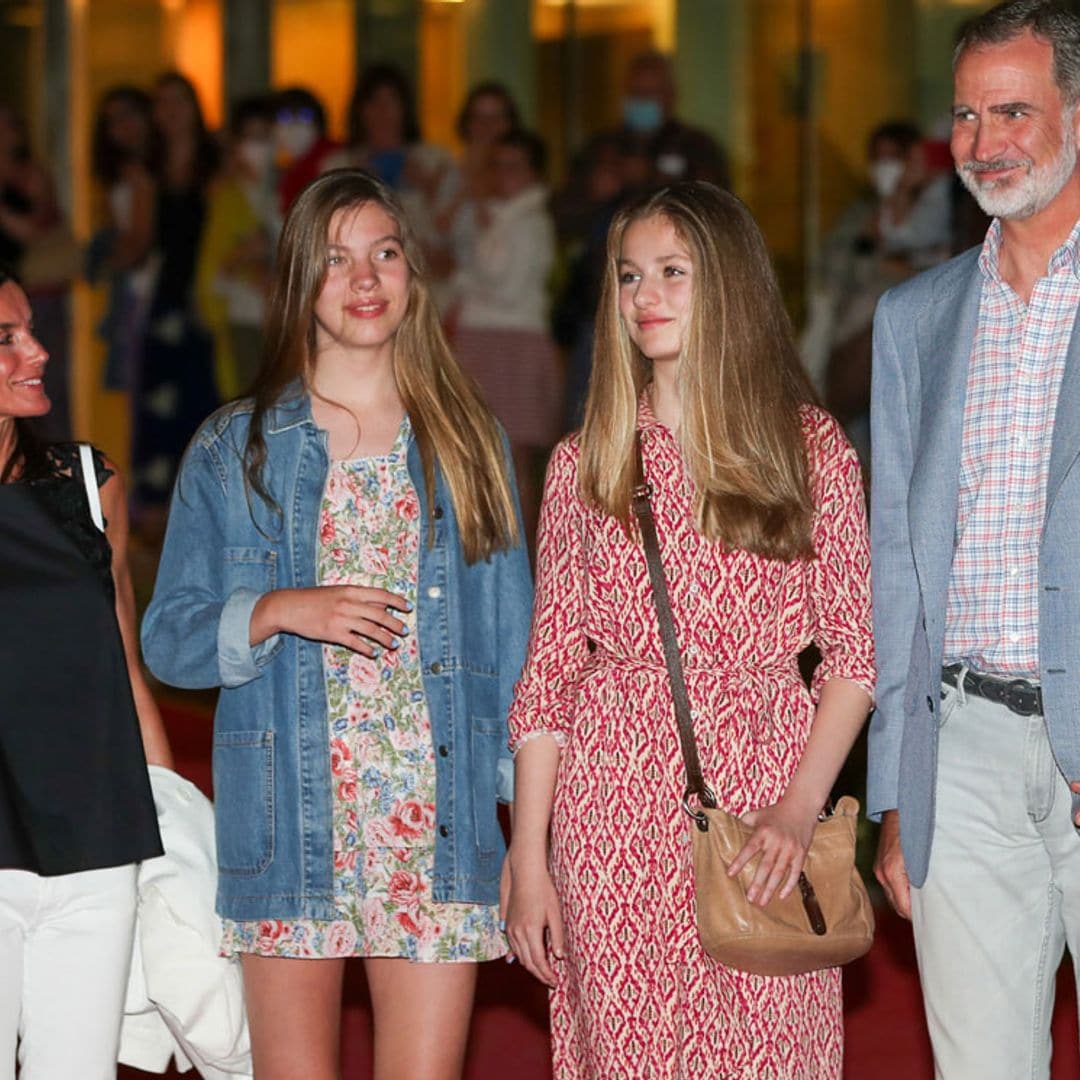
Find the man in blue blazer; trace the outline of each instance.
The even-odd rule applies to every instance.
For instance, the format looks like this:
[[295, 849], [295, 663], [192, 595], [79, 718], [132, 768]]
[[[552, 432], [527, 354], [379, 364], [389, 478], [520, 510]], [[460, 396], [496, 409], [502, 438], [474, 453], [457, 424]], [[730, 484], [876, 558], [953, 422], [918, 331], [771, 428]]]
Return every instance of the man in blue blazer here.
[[1013, 1080], [1048, 1075], [1055, 973], [1067, 943], [1075, 957], [1080, 946], [1080, 835], [1076, 830], [1080, 773], [1080, 462], [1080, 177], [1076, 163], [1080, 123], [1080, 17], [1051, 0], [1010, 0], [970, 23], [956, 51], [952, 150], [961, 178], [993, 222], [983, 245], [886, 293], [875, 319], [872, 424], [872, 522], [875, 630], [879, 673], [877, 712], [871, 726], [868, 810], [883, 823], [875, 872], [898, 912], [913, 919], [926, 1010], [939, 1077]]

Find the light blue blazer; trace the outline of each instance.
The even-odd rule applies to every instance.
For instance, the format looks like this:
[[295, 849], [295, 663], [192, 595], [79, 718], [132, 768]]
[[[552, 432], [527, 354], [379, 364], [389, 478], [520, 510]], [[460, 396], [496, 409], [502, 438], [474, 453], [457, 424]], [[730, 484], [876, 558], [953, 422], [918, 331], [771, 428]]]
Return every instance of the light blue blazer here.
[[[983, 279], [978, 267], [978, 247], [887, 292], [878, 305], [874, 326], [872, 404], [872, 480], [871, 525], [874, 624], [878, 667], [877, 708], [869, 732], [868, 813], [877, 820], [884, 811], [899, 808], [903, 851], [911, 883], [918, 888], [926, 879], [934, 830], [937, 746], [947, 590], [954, 553], [964, 401]], [[1059, 769], [1070, 780], [1080, 779], [1080, 471], [1080, 335], [1074, 326], [1055, 418], [1039, 559], [1039, 664], [1049, 736]]]

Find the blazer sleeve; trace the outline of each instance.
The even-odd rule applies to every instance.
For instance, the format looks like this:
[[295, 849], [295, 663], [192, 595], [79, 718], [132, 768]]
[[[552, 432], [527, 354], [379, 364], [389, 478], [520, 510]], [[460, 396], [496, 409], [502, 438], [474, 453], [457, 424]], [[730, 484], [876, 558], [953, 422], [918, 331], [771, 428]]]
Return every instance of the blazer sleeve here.
[[879, 304], [874, 320], [871, 410], [872, 468], [871, 526], [872, 598], [878, 677], [876, 710], [870, 724], [867, 799], [867, 812], [874, 821], [898, 805], [899, 767], [905, 720], [905, 693], [916, 623], [919, 616], [919, 589], [909, 531], [908, 496], [914, 460], [910, 411], [913, 405], [904, 366], [915, 364], [915, 356], [904, 356], [896, 338], [892, 297], [888, 293]]

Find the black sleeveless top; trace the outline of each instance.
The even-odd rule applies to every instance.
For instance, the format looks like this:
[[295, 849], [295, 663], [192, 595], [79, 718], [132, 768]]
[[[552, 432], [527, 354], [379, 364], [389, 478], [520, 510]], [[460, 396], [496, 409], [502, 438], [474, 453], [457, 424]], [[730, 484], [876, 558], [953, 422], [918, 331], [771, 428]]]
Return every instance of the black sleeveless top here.
[[[115, 607], [109, 543], [91, 519], [76, 445], [50, 446], [46, 474], [27, 482], [0, 484], [0, 866], [51, 875], [122, 865], [163, 853]], [[111, 474], [95, 450], [98, 486]]]

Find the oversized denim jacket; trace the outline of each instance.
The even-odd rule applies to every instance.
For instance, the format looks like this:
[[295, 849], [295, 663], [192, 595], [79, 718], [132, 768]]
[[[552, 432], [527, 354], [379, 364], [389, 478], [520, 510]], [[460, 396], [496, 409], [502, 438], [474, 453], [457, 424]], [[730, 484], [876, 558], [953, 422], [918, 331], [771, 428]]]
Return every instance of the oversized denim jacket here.
[[[241, 457], [250, 419], [250, 402], [222, 409], [203, 425], [186, 453], [174, 493], [154, 595], [143, 624], [142, 645], [149, 668], [165, 683], [184, 688], [222, 687], [214, 722], [213, 770], [219, 876], [217, 905], [220, 915], [235, 920], [278, 918], [334, 919], [333, 895], [332, 790], [322, 644], [284, 633], [251, 648], [248, 629], [255, 602], [271, 589], [316, 586], [318, 523], [329, 462], [325, 434], [313, 423], [308, 396], [295, 390], [267, 413], [265, 482], [283, 514], [277, 518], [258, 496], [245, 491]], [[417, 626], [424, 685], [436, 751], [436, 840], [433, 897], [439, 901], [496, 903], [504, 845], [495, 803], [512, 795], [512, 765], [507, 748], [506, 716], [525, 653], [533, 589], [523, 546], [467, 566], [448, 491], [437, 469], [434, 520], [430, 521], [418, 446], [409, 445], [408, 468], [422, 507]], [[434, 524], [434, 547], [427, 543]]]

